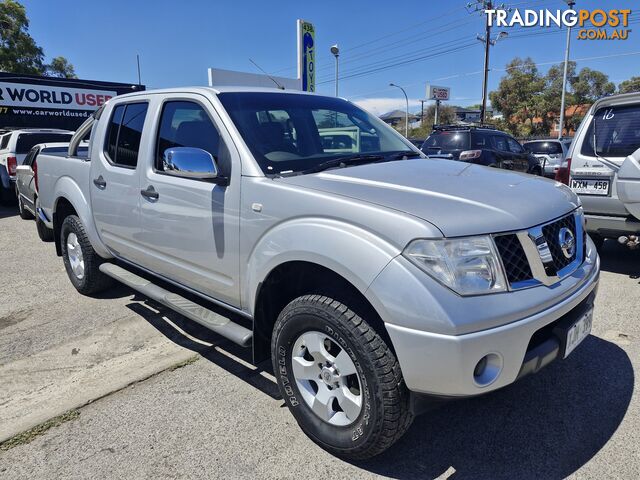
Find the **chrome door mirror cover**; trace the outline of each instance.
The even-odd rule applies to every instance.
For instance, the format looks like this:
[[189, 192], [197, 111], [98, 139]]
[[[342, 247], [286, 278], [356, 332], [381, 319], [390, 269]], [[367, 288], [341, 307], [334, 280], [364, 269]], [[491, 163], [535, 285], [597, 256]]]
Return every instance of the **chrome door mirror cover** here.
[[163, 156], [163, 169], [166, 174], [178, 177], [198, 179], [214, 179], [218, 177], [218, 169], [214, 157], [208, 152], [202, 149], [191, 147], [172, 147], [164, 151]]

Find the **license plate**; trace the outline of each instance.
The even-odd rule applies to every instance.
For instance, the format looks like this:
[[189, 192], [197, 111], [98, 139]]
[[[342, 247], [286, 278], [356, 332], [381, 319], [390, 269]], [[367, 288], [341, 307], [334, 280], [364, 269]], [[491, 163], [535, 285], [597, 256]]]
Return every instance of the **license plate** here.
[[588, 179], [572, 178], [571, 183], [571, 188], [574, 192], [579, 194], [594, 195], [605, 196], [609, 195], [610, 184], [610, 180], [594, 179]]
[[564, 355], [565, 359], [590, 333], [592, 324], [593, 310], [591, 309], [586, 313], [567, 331], [566, 344]]

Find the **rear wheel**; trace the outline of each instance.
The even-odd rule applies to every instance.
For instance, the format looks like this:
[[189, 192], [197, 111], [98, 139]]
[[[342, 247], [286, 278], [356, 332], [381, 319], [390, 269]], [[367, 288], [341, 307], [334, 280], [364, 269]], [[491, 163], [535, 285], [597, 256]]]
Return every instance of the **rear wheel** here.
[[77, 216], [71, 215], [66, 217], [61, 227], [61, 245], [63, 261], [68, 275], [75, 288], [84, 295], [94, 294], [107, 288], [113, 284], [111, 278], [102, 273], [99, 269], [102, 259], [94, 250], [86, 234], [83, 224]]
[[350, 459], [366, 459], [383, 452], [405, 433], [413, 418], [409, 410], [409, 396], [396, 358], [384, 341], [368, 323], [344, 304], [325, 296], [307, 295], [296, 299], [284, 308], [275, 324], [272, 342], [272, 361], [279, 387], [287, 405], [303, 431], [316, 443], [333, 454]]

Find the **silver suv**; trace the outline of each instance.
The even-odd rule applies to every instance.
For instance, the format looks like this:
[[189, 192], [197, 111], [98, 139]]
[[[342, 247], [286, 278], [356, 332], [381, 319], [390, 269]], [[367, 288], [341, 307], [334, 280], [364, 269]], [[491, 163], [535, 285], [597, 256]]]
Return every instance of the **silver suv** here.
[[572, 190], [580, 196], [587, 219], [587, 229], [597, 246], [606, 238], [616, 238], [632, 246], [638, 246], [638, 235], [640, 231], [640, 153], [640, 93], [632, 93], [608, 97], [598, 100], [589, 111], [578, 130], [568, 155], [568, 163], [571, 175], [570, 184]]

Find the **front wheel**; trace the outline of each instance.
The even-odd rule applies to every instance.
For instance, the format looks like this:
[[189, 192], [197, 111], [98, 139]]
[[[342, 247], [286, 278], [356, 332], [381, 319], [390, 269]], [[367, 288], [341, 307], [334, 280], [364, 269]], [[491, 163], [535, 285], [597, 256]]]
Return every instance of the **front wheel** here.
[[60, 237], [63, 261], [69, 278], [77, 291], [85, 295], [93, 294], [108, 288], [112, 283], [111, 278], [102, 273], [99, 269], [102, 260], [93, 248], [82, 223], [76, 215], [71, 215], [66, 217], [61, 227]]
[[325, 296], [307, 295], [296, 299], [286, 306], [276, 321], [272, 342], [272, 362], [279, 387], [289, 409], [304, 432], [316, 443], [333, 454], [350, 459], [366, 459], [383, 452], [405, 433], [414, 418], [409, 410], [409, 397], [396, 357], [376, 331], [363, 319], [342, 303]]

